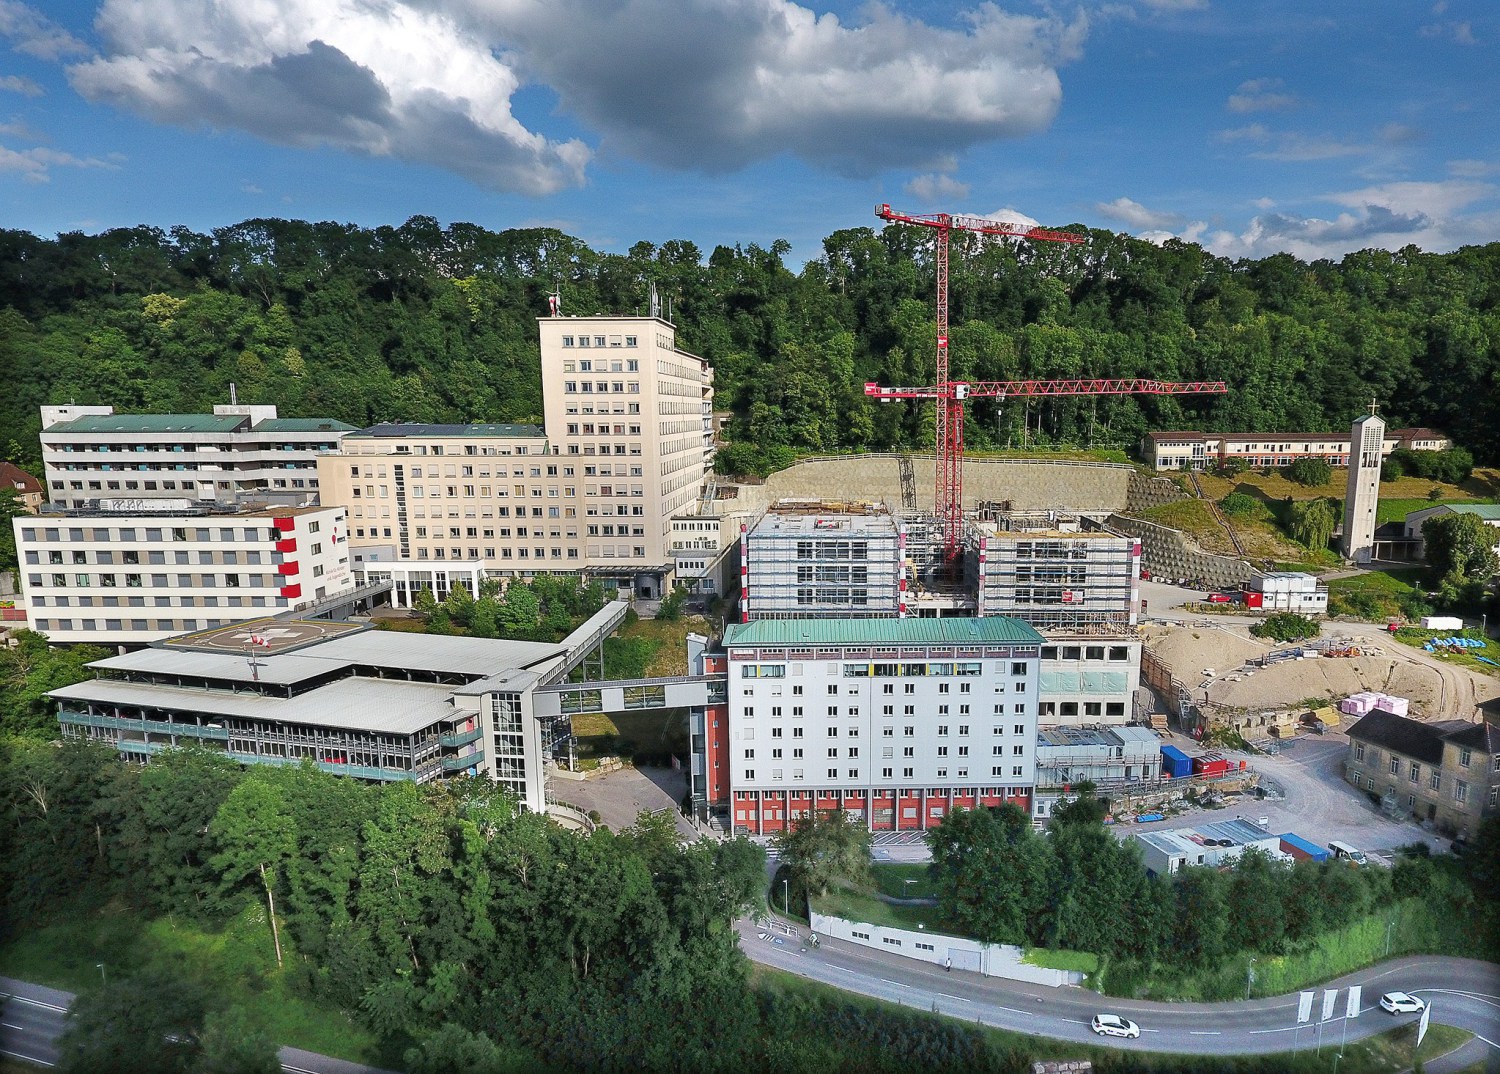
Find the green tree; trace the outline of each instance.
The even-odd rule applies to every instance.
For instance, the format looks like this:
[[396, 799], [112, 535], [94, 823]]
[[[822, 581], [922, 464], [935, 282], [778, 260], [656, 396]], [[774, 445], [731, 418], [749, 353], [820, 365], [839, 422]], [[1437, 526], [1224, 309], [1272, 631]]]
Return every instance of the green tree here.
[[278, 1047], [262, 1026], [241, 1007], [233, 1006], [223, 1010], [211, 1010], [206, 1014], [200, 1040], [201, 1051], [190, 1066], [191, 1074], [279, 1074], [283, 1070]]
[[1282, 642], [1289, 642], [1318, 636], [1321, 629], [1317, 621], [1291, 612], [1282, 612], [1271, 615], [1264, 620], [1251, 626], [1249, 631], [1253, 636], [1269, 638]]
[[1487, 579], [1500, 569], [1495, 550], [1497, 531], [1477, 515], [1450, 511], [1426, 519], [1422, 524], [1422, 536], [1428, 565], [1435, 578], [1455, 576], [1462, 578]]
[[418, 1046], [408, 1049], [405, 1055], [406, 1067], [413, 1074], [521, 1074], [535, 1068], [535, 1059], [525, 1053], [504, 1049], [483, 1033], [473, 1032], [454, 1022], [446, 1022]]
[[1034, 835], [1029, 816], [1009, 802], [998, 809], [955, 809], [928, 833], [942, 914], [965, 933], [987, 942], [1025, 944], [1031, 936], [1029, 925], [1041, 916], [1052, 895], [1047, 846]]
[[264, 891], [278, 967], [284, 962], [275, 903], [275, 892], [280, 883], [284, 867], [295, 851], [297, 839], [295, 824], [279, 787], [259, 779], [249, 778], [239, 783], [229, 794], [210, 825], [210, 835], [221, 848], [210, 860], [212, 867], [221, 873], [221, 888], [232, 891], [254, 876]]
[[63, 646], [51, 647], [45, 635], [22, 628], [14, 633], [12, 646], [0, 650], [0, 730], [7, 734], [44, 739], [56, 739], [59, 731], [55, 713], [55, 704], [48, 695], [50, 691], [91, 678], [87, 665], [110, 655], [108, 650], [92, 645]]
[[1326, 549], [1338, 522], [1339, 511], [1335, 501], [1323, 497], [1302, 501], [1289, 501], [1286, 507], [1287, 529], [1292, 539], [1315, 551]]
[[840, 883], [859, 885], [868, 882], [870, 863], [870, 833], [862, 824], [852, 821], [842, 809], [823, 812], [811, 811], [795, 820], [790, 830], [776, 836], [773, 843], [782, 863], [795, 883], [807, 892], [825, 896], [830, 887]]
[[1325, 459], [1309, 456], [1296, 459], [1284, 469], [1286, 476], [1296, 483], [1309, 487], [1324, 487], [1332, 478], [1332, 467]]
[[1285, 901], [1289, 871], [1282, 863], [1273, 860], [1257, 848], [1251, 847], [1244, 850], [1236, 861], [1226, 896], [1229, 937], [1233, 949], [1280, 953], [1286, 924]]
[[204, 1024], [207, 989], [175, 972], [145, 970], [79, 995], [68, 1013], [64, 1031], [58, 1040], [59, 1061], [57, 1069], [65, 1074], [155, 1074], [190, 1071], [202, 1051], [197, 1041]]
[[28, 513], [18, 491], [13, 487], [0, 488], [0, 572], [15, 571], [18, 566], [17, 550], [12, 520]]
[[1173, 879], [1174, 911], [1174, 940], [1183, 959], [1190, 963], [1211, 964], [1228, 952], [1227, 878], [1216, 869], [1192, 867], [1180, 870]]

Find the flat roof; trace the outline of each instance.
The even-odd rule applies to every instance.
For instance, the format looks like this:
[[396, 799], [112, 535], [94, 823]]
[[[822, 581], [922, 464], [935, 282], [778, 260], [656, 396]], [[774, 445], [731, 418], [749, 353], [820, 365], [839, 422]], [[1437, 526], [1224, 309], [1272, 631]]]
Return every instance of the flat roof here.
[[387, 422], [367, 427], [351, 433], [349, 438], [357, 439], [374, 438], [378, 439], [428, 437], [443, 438], [487, 437], [497, 438], [528, 439], [546, 438], [545, 430], [540, 425], [495, 423], [480, 424], [393, 423]]
[[119, 433], [168, 432], [191, 433], [230, 432], [250, 425], [250, 417], [245, 415], [181, 414], [113, 414], [109, 415], [84, 415], [68, 421], [55, 424], [42, 431], [44, 436], [66, 433]]
[[1279, 837], [1245, 820], [1227, 820], [1174, 829], [1161, 830], [1136, 834], [1136, 838], [1168, 854], [1180, 854], [1194, 852], [1205, 847], [1204, 839], [1229, 840], [1233, 846], [1243, 846]]
[[254, 693], [241, 693], [95, 679], [51, 691], [53, 698], [155, 708], [172, 712], [217, 717], [237, 717], [332, 728], [410, 735], [454, 715], [454, 686], [352, 676], [290, 698]]
[[324, 432], [337, 431], [348, 432], [356, 429], [354, 425], [327, 418], [272, 418], [261, 421], [253, 426], [255, 432]]
[[1049, 727], [1038, 730], [1038, 744], [1047, 746], [1122, 745], [1129, 743], [1141, 743], [1160, 744], [1159, 736], [1150, 728], [1123, 726], [1104, 727]]
[[725, 628], [724, 647], [781, 645], [832, 644], [836, 645], [1003, 644], [1040, 645], [1044, 640], [1042, 635], [1021, 620], [1005, 617], [835, 619], [764, 619], [742, 624], [730, 624]]
[[189, 650], [207, 653], [233, 653], [242, 655], [252, 652], [263, 656], [292, 651], [346, 634], [370, 629], [366, 624], [328, 620], [282, 620], [270, 617], [258, 619], [176, 636], [162, 641], [161, 648], [167, 650]]
[[749, 531], [751, 536], [785, 536], [834, 538], [852, 536], [895, 536], [899, 531], [897, 521], [888, 513], [860, 513], [811, 510], [805, 513], [783, 509], [766, 513]]

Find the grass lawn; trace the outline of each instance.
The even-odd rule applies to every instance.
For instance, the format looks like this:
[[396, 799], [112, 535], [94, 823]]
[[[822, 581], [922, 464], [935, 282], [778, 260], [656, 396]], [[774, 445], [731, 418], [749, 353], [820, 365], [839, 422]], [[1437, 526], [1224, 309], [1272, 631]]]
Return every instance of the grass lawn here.
[[919, 898], [936, 897], [938, 893], [931, 876], [929, 864], [924, 863], [876, 863], [871, 866], [876, 889], [883, 895], [900, 898]]
[[131, 969], [152, 965], [191, 972], [219, 997], [248, 1010], [278, 1043], [358, 1062], [379, 1060], [375, 1037], [335, 1008], [303, 998], [289, 987], [286, 973], [276, 969], [269, 928], [261, 915], [249, 911], [214, 933], [167, 918], [147, 921], [119, 908], [76, 915], [53, 925], [30, 929], [0, 950], [0, 974], [74, 992], [84, 991], [100, 984], [99, 962], [104, 964], [106, 974], [127, 974]]
[[852, 921], [913, 930], [922, 929], [942, 932], [942, 923], [937, 907], [893, 905], [870, 895], [846, 889], [833, 889], [825, 896], [812, 898], [813, 908], [818, 912]]
[[1428, 639], [1442, 639], [1457, 636], [1486, 642], [1483, 648], [1461, 648], [1453, 650], [1439, 650], [1429, 654], [1443, 661], [1486, 675], [1500, 675], [1500, 667], [1475, 658], [1480, 656], [1500, 664], [1500, 644], [1493, 639], [1482, 637], [1479, 629], [1453, 630], [1427, 630], [1416, 627], [1402, 627], [1395, 635], [1396, 639], [1415, 648], [1421, 648]]
[[1097, 972], [1100, 964], [1098, 956], [1092, 953], [1057, 949], [1028, 948], [1022, 960], [1024, 964], [1057, 970], [1078, 972], [1091, 975]]
[[[979, 1029], [996, 1055], [1019, 1054], [1034, 1060], [1091, 1060], [1101, 1070], [1111, 1069], [1120, 1055], [1118, 1050], [1060, 1041], [989, 1027], [977, 1027], [969, 1021], [927, 1014], [931, 1017]], [[1388, 1032], [1346, 1045], [1339, 1063], [1340, 1074], [1394, 1074], [1412, 1067], [1417, 1023], [1410, 1022]], [[791, 973], [753, 965], [750, 978], [755, 988], [803, 997], [809, 1001], [830, 1000], [848, 1003], [865, 1010], [893, 1009], [896, 1005], [838, 990]], [[1138, 1069], [1180, 1073], [1226, 1068], [1232, 1059], [1217, 1067], [1213, 1058], [1162, 1053], [1134, 1053], [1142, 1062]], [[1428, 1062], [1466, 1043], [1472, 1034], [1433, 1022], [1421, 1047], [1420, 1058]], [[1289, 1074], [1326, 1074], [1332, 1065], [1326, 1050], [1320, 1058], [1312, 1050], [1264, 1057]]]
[[[1335, 468], [1329, 482], [1322, 486], [1303, 486], [1275, 472], [1268, 476], [1251, 470], [1228, 479], [1200, 473], [1199, 480], [1205, 496], [1218, 500], [1241, 485], [1253, 486], [1265, 499], [1307, 499], [1319, 497], [1333, 497], [1342, 501], [1347, 491], [1347, 469]], [[1427, 496], [1433, 487], [1443, 490], [1440, 502], [1493, 502], [1500, 493], [1500, 469], [1475, 469], [1470, 479], [1460, 486], [1409, 476], [1380, 484], [1381, 501], [1418, 501], [1420, 506], [1432, 506]], [[1380, 521], [1387, 520], [1382, 513]]]
[[[1308, 549], [1287, 538], [1278, 527], [1270, 509], [1262, 503], [1253, 514], [1225, 517], [1249, 557], [1309, 565], [1316, 570], [1318, 565], [1338, 562], [1331, 552], [1319, 553]], [[1228, 535], [1215, 519], [1206, 502], [1195, 498], [1149, 508], [1141, 514], [1146, 520], [1180, 530], [1190, 535], [1206, 551], [1220, 555], [1239, 556]]]
[[643, 639], [655, 648], [646, 668], [646, 677], [663, 677], [688, 674], [685, 636], [689, 633], [704, 635], [712, 634], [712, 628], [706, 619], [696, 616], [684, 616], [675, 621], [642, 619], [621, 629], [618, 636], [623, 639]]
[[1331, 580], [1327, 583], [1330, 591], [1330, 615], [1353, 615], [1372, 621], [1404, 617], [1402, 600], [1421, 596], [1420, 583], [1424, 570], [1418, 566], [1370, 572]]

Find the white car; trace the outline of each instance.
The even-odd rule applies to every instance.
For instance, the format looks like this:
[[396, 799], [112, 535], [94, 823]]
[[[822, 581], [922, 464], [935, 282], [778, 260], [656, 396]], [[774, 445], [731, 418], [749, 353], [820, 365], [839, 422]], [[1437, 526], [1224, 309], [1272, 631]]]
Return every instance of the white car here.
[[1406, 993], [1397, 991], [1384, 994], [1379, 1001], [1379, 1006], [1384, 1010], [1392, 1014], [1409, 1013], [1414, 1013], [1422, 1011], [1425, 1005], [1422, 1000]]
[[1138, 1038], [1141, 1032], [1139, 1026], [1131, 1020], [1112, 1014], [1096, 1014], [1093, 1019], [1091, 1025], [1092, 1030], [1097, 1034], [1130, 1038]]

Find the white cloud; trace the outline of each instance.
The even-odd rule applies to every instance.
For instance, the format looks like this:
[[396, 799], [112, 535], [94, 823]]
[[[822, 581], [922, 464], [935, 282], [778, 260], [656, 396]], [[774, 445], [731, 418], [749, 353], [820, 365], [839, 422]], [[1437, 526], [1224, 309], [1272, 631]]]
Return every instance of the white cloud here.
[[19, 0], [0, 0], [0, 36], [10, 39], [15, 50], [46, 60], [56, 60], [66, 56], [84, 54], [89, 51], [88, 47], [67, 31]]
[[904, 187], [907, 193], [924, 202], [931, 203], [961, 200], [970, 194], [970, 185], [962, 182], [947, 174], [931, 173], [914, 176]]
[[1286, 110], [1294, 107], [1299, 103], [1295, 96], [1282, 92], [1283, 84], [1281, 79], [1257, 79], [1243, 82], [1227, 100], [1226, 107], [1232, 112], [1243, 113]]
[[1323, 195], [1321, 200], [1346, 209], [1326, 217], [1267, 212], [1254, 218], [1240, 234], [1220, 229], [1207, 237], [1203, 245], [1224, 256], [1257, 258], [1284, 250], [1306, 260], [1340, 257], [1355, 250], [1370, 248], [1398, 249], [1412, 244], [1426, 250], [1440, 251], [1500, 238], [1500, 211], [1469, 212], [1478, 203], [1495, 201], [1498, 187], [1489, 183], [1449, 180], [1430, 182], [1397, 182]]
[[1175, 213], [1155, 211], [1127, 197], [1122, 196], [1109, 203], [1097, 203], [1095, 207], [1097, 211], [1107, 218], [1123, 223], [1134, 229], [1171, 229], [1181, 226], [1185, 219], [1180, 215]]
[[1068, 19], [1014, 15], [981, 3], [959, 28], [932, 27], [876, 3], [850, 25], [788, 0], [376, 0], [278, 0], [208, 5], [199, 0], [105, 0], [95, 23], [102, 54], [69, 69], [71, 83], [85, 98], [186, 127], [237, 128], [274, 142], [397, 157], [448, 169], [488, 188], [539, 195], [582, 184], [593, 152], [580, 138], [549, 138], [542, 120], [521, 122], [512, 100], [525, 85], [546, 86], [558, 96], [558, 111], [597, 133], [600, 153], [675, 169], [719, 174], [786, 153], [850, 176], [896, 167], [931, 168], [931, 161], [981, 143], [1034, 133], [1052, 122], [1062, 99], [1056, 67], [1078, 57], [1089, 25], [1085, 14]]
[[300, 146], [328, 145], [374, 156], [390, 156], [447, 168], [489, 188], [542, 194], [581, 184], [590, 149], [576, 139], [552, 141], [528, 129], [511, 114], [511, 98], [521, 83], [513, 65], [495, 56], [495, 44], [440, 12], [401, 2], [367, 3], [362, 0], [270, 0], [254, 4], [205, 5], [198, 0], [106, 0], [95, 25], [105, 45], [103, 55], [68, 69], [73, 88], [92, 101], [112, 103], [159, 121], [182, 125], [238, 128], [274, 142]]
[[1468, 21], [1448, 21], [1421, 26], [1419, 32], [1422, 36], [1430, 38], [1441, 37], [1451, 37], [1454, 42], [1462, 45], [1473, 46], [1479, 43], [1473, 33], [1472, 24]]
[[1460, 159], [1447, 162], [1447, 167], [1450, 174], [1463, 178], [1477, 178], [1492, 175], [1500, 174], [1500, 162], [1469, 159]]
[[18, 93], [28, 97], [39, 97], [45, 92], [40, 85], [33, 80], [24, 76], [9, 75], [0, 77], [0, 91], [5, 91]]
[[865, 10], [859, 22], [848, 25], [787, 0], [623, 0], [605, 6], [590, 0], [453, 0], [489, 29], [490, 38], [508, 40], [525, 71], [558, 92], [562, 108], [602, 133], [601, 151], [679, 169], [721, 174], [785, 152], [846, 175], [867, 175], [892, 167], [926, 167], [928, 160], [982, 143], [1032, 133], [1050, 124], [1060, 105], [1061, 88], [1055, 67], [1078, 56], [1089, 24], [1082, 13], [1072, 21], [1009, 14], [990, 3], [975, 8], [959, 30], [928, 25], [877, 4]]
[[1201, 10], [1208, 8], [1208, 0], [1143, 0], [1147, 7], [1161, 11]]
[[83, 158], [44, 147], [36, 147], [17, 151], [0, 145], [0, 174], [16, 174], [26, 181], [33, 183], [44, 183], [50, 181], [49, 170], [53, 167], [65, 167], [111, 169], [117, 168], [117, 163], [96, 158]]

